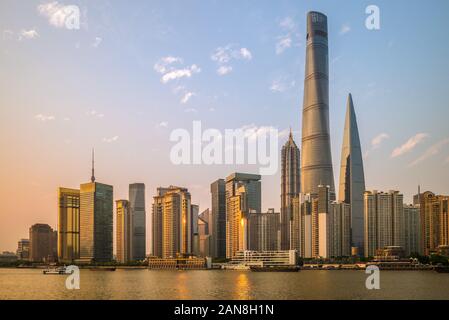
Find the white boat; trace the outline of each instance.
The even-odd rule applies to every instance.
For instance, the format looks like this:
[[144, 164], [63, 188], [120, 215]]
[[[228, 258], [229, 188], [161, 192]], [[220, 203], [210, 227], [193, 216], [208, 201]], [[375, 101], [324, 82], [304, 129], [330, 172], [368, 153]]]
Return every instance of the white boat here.
[[45, 268], [47, 269], [43, 270], [43, 274], [48, 275], [62, 275], [71, 274], [71, 272], [69, 271], [66, 270], [68, 269], [64, 266], [60, 266], [62, 267], [50, 268]]

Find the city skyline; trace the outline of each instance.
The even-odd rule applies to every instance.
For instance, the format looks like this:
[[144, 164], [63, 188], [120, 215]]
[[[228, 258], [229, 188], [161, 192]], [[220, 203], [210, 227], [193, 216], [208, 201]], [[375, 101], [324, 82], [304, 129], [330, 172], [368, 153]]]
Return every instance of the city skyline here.
[[[322, 11], [329, 16], [329, 22], [332, 26], [330, 46], [330, 108], [331, 142], [334, 168], [338, 169], [346, 96], [351, 91], [356, 102], [362, 148], [365, 158], [366, 189], [401, 190], [408, 204], [418, 185], [437, 194], [448, 194], [443, 181], [447, 181], [448, 133], [443, 120], [447, 118], [447, 94], [442, 83], [447, 83], [448, 68], [438, 64], [448, 52], [447, 44], [431, 44], [417, 36], [432, 29], [431, 37], [438, 38], [443, 17], [442, 13], [433, 12], [432, 22], [424, 9], [425, 5], [380, 2], [382, 24], [380, 31], [367, 31], [364, 26], [364, 6], [352, 6], [346, 16], [333, 12], [335, 5], [323, 2], [312, 7], [285, 1], [270, 17], [266, 33], [272, 35], [271, 39], [258, 42], [250, 39], [255, 32], [249, 31], [240, 37], [231, 32], [202, 47], [203, 53], [183, 52], [182, 46], [168, 46], [162, 37], [157, 43], [162, 47], [153, 51], [145, 47], [139, 47], [140, 39], [133, 39], [139, 58], [144, 59], [145, 75], [139, 73], [131, 81], [134, 86], [124, 84], [128, 72], [136, 72], [136, 63], [117, 64], [118, 68], [127, 69], [122, 80], [105, 85], [114, 73], [105, 69], [120, 56], [113, 55], [108, 63], [97, 65], [103, 83], [93, 84], [91, 89], [66, 79], [57, 85], [63, 75], [60, 70], [45, 76], [46, 67], [75, 73], [74, 65], [67, 62], [75, 58], [89, 66], [107, 56], [114, 47], [114, 40], [106, 35], [96, 35], [103, 40], [94, 47], [88, 40], [96, 41], [95, 34], [104, 31], [96, 22], [97, 5], [88, 6], [89, 28], [76, 34], [53, 27], [35, 10], [39, 3], [11, 4], [14, 9], [0, 10], [0, 27], [3, 32], [1, 66], [6, 72], [0, 76], [0, 83], [8, 90], [0, 97], [2, 122], [0, 139], [3, 150], [9, 150], [1, 161], [1, 192], [6, 199], [0, 232], [0, 251], [15, 249], [18, 239], [26, 237], [29, 226], [35, 223], [46, 223], [57, 227], [57, 189], [60, 185], [75, 188], [87, 180], [90, 148], [94, 145], [97, 150], [97, 173], [99, 180], [114, 186], [114, 200], [125, 198], [129, 183], [138, 181], [147, 184], [146, 198], [151, 200], [157, 187], [170, 184], [183, 185], [191, 191], [193, 202], [200, 205], [201, 211], [210, 207], [209, 187], [211, 182], [232, 172], [257, 172], [255, 167], [225, 166], [174, 166], [169, 163], [168, 136], [171, 129], [179, 127], [190, 128], [192, 120], [200, 119], [217, 128], [244, 126], [251, 122], [255, 126], [272, 125], [288, 133], [288, 126], [293, 126], [295, 139], [299, 141], [304, 51], [304, 41], [283, 48], [277, 36], [305, 34], [305, 12], [310, 9]], [[174, 95], [152, 68], [160, 59], [170, 55], [183, 57], [186, 65], [198, 64], [202, 71], [178, 85], [197, 87], [194, 95]], [[224, 72], [226, 66], [208, 58], [219, 47], [226, 49], [226, 43], [235, 41], [252, 53], [252, 59], [232, 58], [232, 73], [222, 76], [216, 75], [216, 68]], [[272, 207], [280, 210], [280, 167], [276, 175], [262, 177], [262, 211]], [[414, 41], [435, 46], [430, 54], [433, 59], [418, 66], [400, 56], [409, 48], [419, 55], [422, 50], [419, 45], [407, 43], [407, 32], [415, 33]], [[401, 5], [410, 8], [413, 15], [420, 13], [425, 19], [401, 26], [393, 25], [392, 18], [408, 16], [400, 10]], [[36, 68], [36, 78], [45, 78], [48, 89], [31, 78], [24, 82], [26, 69], [18, 68], [11, 57]], [[275, 61], [268, 80], [257, 81], [258, 69], [265, 58]], [[31, 212], [17, 197], [21, 189], [32, 190], [35, 209]], [[207, 100], [208, 89], [201, 87], [200, 77], [213, 84], [211, 92], [227, 91], [217, 101]], [[53, 62], [45, 60], [43, 66], [31, 53], [42, 54], [47, 51], [49, 43], [54, 47]], [[245, 122], [223, 123], [227, 113], [240, 110]], [[28, 18], [26, 25], [19, 25], [4, 15], [11, 10]], [[267, 13], [254, 13], [247, 3], [242, 11], [253, 24]], [[113, 129], [125, 115], [135, 129], [117, 132]], [[15, 33], [35, 27], [39, 37], [16, 39]], [[155, 111], [158, 104], [172, 107], [185, 119], [177, 120], [170, 116], [171, 111]], [[253, 86], [246, 84], [240, 91], [230, 83], [237, 78], [254, 81]], [[290, 74], [276, 82], [276, 69], [285, 72], [287, 68], [296, 70]], [[121, 97], [114, 94], [107, 96], [106, 91], [126, 85]], [[260, 99], [266, 100], [261, 105], [269, 117], [254, 114]], [[142, 142], [147, 147], [140, 157], [132, 158], [130, 151], [141, 150]], [[85, 80], [96, 68], [75, 72]], [[183, 24], [182, 20], [171, 36], [179, 40]], [[196, 113], [190, 104], [177, 101], [188, 96], [191, 104], [196, 97]], [[431, 85], [422, 83], [429, 73], [437, 80]], [[143, 93], [149, 91], [155, 95], [155, 105], [149, 106], [146, 101], [153, 97]], [[232, 13], [238, 21], [240, 16], [224, 4], [224, 12]], [[387, 70], [390, 64], [397, 64], [398, 74]], [[13, 32], [13, 38], [8, 40], [5, 30]], [[245, 72], [253, 72], [254, 77], [246, 78]], [[24, 91], [30, 93], [28, 97], [19, 98]], [[235, 97], [243, 97], [242, 102], [236, 104]], [[421, 117], [423, 105], [428, 116]], [[118, 7], [127, 19], [126, 9]], [[288, 138], [284, 134], [279, 145]], [[353, 47], [361, 44], [364, 50]], [[376, 54], [383, 58], [376, 62]], [[147, 249], [151, 245], [147, 236]], [[151, 208], [147, 201], [146, 212]], [[114, 14], [114, 7], [107, 13]]]

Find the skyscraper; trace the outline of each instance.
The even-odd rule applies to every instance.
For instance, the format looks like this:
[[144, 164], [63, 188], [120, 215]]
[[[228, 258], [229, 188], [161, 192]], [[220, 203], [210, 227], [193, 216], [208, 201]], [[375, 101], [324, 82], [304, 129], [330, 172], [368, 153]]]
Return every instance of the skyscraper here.
[[59, 262], [70, 263], [79, 258], [80, 250], [79, 246], [80, 244], [80, 189], [59, 188], [58, 191], [58, 243], [57, 247], [58, 253], [58, 258]]
[[420, 244], [420, 230], [421, 232], [420, 225], [421, 225], [420, 220], [420, 209], [419, 205], [404, 205], [404, 235], [405, 245], [404, 249], [406, 256], [410, 256], [411, 254], [416, 253], [422, 254]]
[[293, 229], [291, 224], [293, 220], [293, 198], [299, 196], [300, 190], [300, 151], [293, 139], [292, 133], [290, 130], [289, 138], [285, 145], [282, 147], [281, 154], [281, 211], [280, 215], [281, 219], [281, 228], [280, 235], [281, 239], [280, 246], [281, 250], [290, 250], [290, 240], [292, 236]]
[[144, 260], [146, 256], [146, 222], [145, 199], [145, 183], [135, 183], [129, 185], [129, 208], [131, 217], [132, 233], [132, 247], [131, 260]]
[[191, 254], [193, 251], [193, 236], [192, 215], [191, 196], [187, 189], [181, 187], [171, 186], [167, 188], [158, 188], [157, 196], [154, 197], [153, 208], [153, 255], [164, 258], [175, 257], [180, 254]]
[[364, 253], [367, 258], [375, 255], [377, 249], [382, 249], [388, 246], [401, 246], [403, 249], [405, 244], [404, 231], [404, 216], [403, 195], [396, 191], [391, 191], [387, 193], [375, 191], [366, 191], [364, 194], [364, 221], [365, 225], [364, 232], [364, 244], [365, 246]]
[[338, 200], [350, 204], [351, 208], [351, 245], [357, 249], [361, 255], [363, 253], [364, 231], [363, 195], [365, 190], [365, 186], [363, 162], [357, 122], [351, 93], [348, 96], [343, 139], [341, 157], [341, 161], [339, 185], [339, 195]]
[[211, 220], [212, 220], [209, 224], [209, 232], [212, 238], [212, 246], [211, 250], [214, 257], [222, 258], [226, 257], [226, 190], [225, 183], [224, 179], [218, 179], [211, 184]]
[[30, 241], [29, 239], [22, 239], [18, 241], [18, 247], [16, 253], [18, 260], [29, 260]]
[[29, 246], [29, 260], [33, 262], [50, 262], [55, 260], [57, 256], [57, 231], [55, 231], [47, 224], [35, 224], [29, 228], [29, 237], [30, 241]]
[[240, 173], [234, 173], [226, 178], [226, 257], [231, 258], [239, 251], [247, 249], [248, 244], [248, 240], [246, 237], [246, 217], [251, 212], [261, 212], [261, 184], [260, 182], [261, 176], [259, 175]]
[[243, 231], [247, 233], [246, 237], [247, 239], [247, 246], [246, 250], [259, 251], [274, 251], [279, 250], [280, 242], [280, 213], [273, 210], [275, 209], [270, 209], [266, 212], [251, 212], [245, 217], [246, 222], [245, 224], [247, 228]]
[[449, 245], [449, 196], [437, 195], [429, 191], [427, 191], [420, 195], [420, 209], [421, 231], [420, 239], [421, 243], [421, 249], [424, 254], [428, 255], [437, 251], [439, 246], [445, 245]]
[[324, 14], [317, 12], [309, 12], [307, 15], [307, 39], [305, 72], [302, 129], [301, 176], [301, 192], [315, 196], [318, 194], [318, 185], [330, 185], [331, 192], [335, 192], [330, 141], [329, 118], [329, 88], [328, 65], [328, 45], [327, 18]]
[[94, 162], [92, 157], [92, 171], [91, 182], [80, 185], [80, 263], [103, 262], [108, 262], [112, 260], [113, 256], [113, 186], [95, 182], [94, 167]]
[[132, 249], [132, 228], [130, 211], [129, 202], [128, 200], [116, 200], [116, 251], [117, 261], [121, 263], [126, 263], [133, 260], [131, 255]]

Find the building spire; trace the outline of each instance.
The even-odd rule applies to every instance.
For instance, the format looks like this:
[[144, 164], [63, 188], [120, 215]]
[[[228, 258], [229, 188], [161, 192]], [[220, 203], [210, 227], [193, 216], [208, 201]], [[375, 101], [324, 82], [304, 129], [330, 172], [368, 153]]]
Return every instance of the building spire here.
[[95, 181], [94, 166], [94, 148], [92, 148], [92, 169], [91, 182], [94, 183]]

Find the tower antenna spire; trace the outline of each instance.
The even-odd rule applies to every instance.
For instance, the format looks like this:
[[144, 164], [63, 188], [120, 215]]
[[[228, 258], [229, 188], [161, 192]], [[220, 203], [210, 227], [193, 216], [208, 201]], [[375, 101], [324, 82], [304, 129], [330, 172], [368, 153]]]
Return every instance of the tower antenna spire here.
[[94, 166], [94, 148], [92, 148], [92, 169], [91, 182], [94, 183], [95, 181]]

